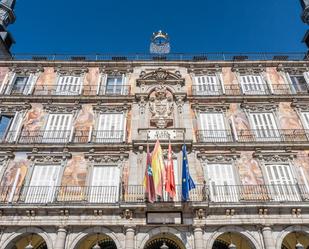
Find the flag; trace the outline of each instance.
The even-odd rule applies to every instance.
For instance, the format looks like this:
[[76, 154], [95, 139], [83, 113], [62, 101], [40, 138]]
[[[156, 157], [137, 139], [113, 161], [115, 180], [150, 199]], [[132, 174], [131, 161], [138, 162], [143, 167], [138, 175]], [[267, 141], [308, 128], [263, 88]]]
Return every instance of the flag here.
[[187, 153], [186, 146], [184, 143], [182, 150], [183, 157], [182, 166], [182, 201], [188, 201], [189, 199], [189, 191], [194, 188], [195, 188], [195, 184], [193, 180], [190, 175], [189, 171], [189, 167], [187, 157]]
[[149, 150], [149, 146], [147, 143], [147, 158], [145, 174], [144, 181], [145, 193], [148, 200], [151, 203], [155, 202], [155, 198], [156, 199], [154, 186], [153, 175], [151, 164], [151, 158]]
[[151, 162], [153, 177], [155, 192], [157, 196], [163, 197], [162, 195], [162, 191], [165, 172], [165, 168], [163, 159], [163, 155], [161, 146], [159, 140], [157, 140], [154, 149], [152, 153], [152, 158]]
[[176, 193], [175, 179], [174, 172], [174, 168], [172, 156], [172, 150], [171, 145], [169, 142], [168, 153], [168, 159], [166, 169], [166, 178], [165, 189], [166, 191], [172, 199], [175, 197]]

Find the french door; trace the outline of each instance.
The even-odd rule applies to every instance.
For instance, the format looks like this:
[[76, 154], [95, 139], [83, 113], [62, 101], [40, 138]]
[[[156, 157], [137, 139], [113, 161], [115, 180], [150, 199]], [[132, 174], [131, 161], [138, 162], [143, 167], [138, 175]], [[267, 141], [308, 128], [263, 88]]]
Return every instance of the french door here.
[[60, 172], [60, 166], [56, 165], [43, 165], [45, 166], [38, 165], [40, 166], [35, 166], [32, 175], [29, 186], [25, 187], [26, 195], [25, 203], [45, 203], [52, 202], [55, 198], [55, 194], [58, 180]]
[[120, 173], [120, 169], [116, 166], [107, 166], [96, 166], [93, 168], [91, 184], [90, 189], [90, 202], [95, 203], [115, 203], [119, 201], [119, 193]]
[[208, 177], [208, 182], [210, 190], [210, 195], [211, 201], [218, 202], [237, 202], [239, 199], [239, 193], [236, 183], [232, 164], [207, 164], [206, 167], [207, 171], [205, 175], [209, 176]]
[[124, 114], [122, 113], [105, 113], [99, 115], [97, 129], [95, 136], [95, 142], [100, 143], [109, 143], [109, 142], [113, 143], [120, 142], [124, 141]]
[[223, 113], [200, 113], [200, 124], [201, 130], [200, 135], [203, 142], [227, 142], [228, 140], [228, 134], [225, 125], [225, 118]]
[[196, 93], [194, 94], [201, 95], [219, 95], [221, 91], [220, 86], [218, 81], [217, 76], [197, 76], [193, 79], [195, 79]]
[[58, 79], [58, 80], [56, 88], [56, 95], [77, 95], [81, 94], [82, 86], [81, 81], [81, 77], [79, 76], [60, 76]]
[[259, 95], [266, 94], [267, 92], [267, 86], [262, 78], [262, 76], [258, 75], [244, 75], [240, 76], [241, 87], [244, 94], [250, 94], [255, 95], [255, 94]]

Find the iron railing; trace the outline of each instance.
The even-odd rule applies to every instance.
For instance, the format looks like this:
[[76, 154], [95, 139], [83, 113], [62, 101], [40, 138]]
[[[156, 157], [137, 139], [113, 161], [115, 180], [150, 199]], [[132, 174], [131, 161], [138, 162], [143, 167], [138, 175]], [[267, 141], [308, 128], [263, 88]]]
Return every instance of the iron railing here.
[[43, 84], [45, 85], [36, 85], [34, 90], [33, 95], [38, 96], [42, 95], [61, 96], [81, 95], [84, 96], [96, 96], [106, 95], [110, 96], [111, 95], [115, 96], [120, 95], [129, 95], [130, 93], [130, 86], [128, 85], [112, 85], [102, 86], [98, 87], [97, 85], [82, 85], [73, 88], [71, 85], [61, 86], [53, 84], [54, 85], [47, 85]]
[[233, 135], [231, 130], [198, 130], [196, 134], [197, 135], [197, 139], [199, 142], [208, 143], [218, 143], [233, 142], [234, 140]]
[[[149, 203], [146, 195], [144, 186], [140, 185], [119, 185], [110, 186], [26, 186], [20, 187], [4, 186], [0, 186], [0, 205], [13, 204], [50, 204], [54, 205], [77, 204], [108, 204], [131, 203]], [[189, 202], [214, 203], [247, 203], [251, 202], [260, 203], [283, 202], [309, 202], [309, 187], [302, 184], [282, 184], [260, 185], [233, 185], [197, 184], [195, 189], [191, 189]], [[181, 185], [176, 185], [176, 195], [172, 200], [164, 189], [162, 197], [157, 197], [155, 201], [157, 203], [167, 202], [172, 203], [182, 202], [181, 193]]]
[[124, 131], [122, 130], [93, 130], [91, 136], [91, 142], [96, 143], [117, 143], [124, 142]]
[[72, 141], [73, 137], [73, 129], [71, 130], [52, 130], [34, 131], [24, 130], [22, 131], [18, 141], [21, 144], [36, 144], [40, 143], [40, 144], [61, 143], [68, 143]]
[[69, 60], [74, 61], [246, 61], [244, 60], [253, 61], [303, 61], [308, 59], [308, 56], [306, 52], [291, 52], [281, 53], [277, 52], [271, 53], [272, 52], [250, 53], [239, 53], [217, 52], [211, 53], [173, 53], [161, 55], [142, 53], [123, 54], [111, 53], [79, 54], [35, 54], [23, 53], [13, 54], [11, 58], [4, 57], [0, 58], [5, 61], [11, 60], [16, 61], [65, 61]]

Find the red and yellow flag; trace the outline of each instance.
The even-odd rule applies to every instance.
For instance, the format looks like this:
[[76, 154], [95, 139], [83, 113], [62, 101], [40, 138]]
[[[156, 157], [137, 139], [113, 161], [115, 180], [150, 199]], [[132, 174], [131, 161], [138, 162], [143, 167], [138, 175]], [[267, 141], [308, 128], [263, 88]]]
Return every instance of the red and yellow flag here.
[[160, 143], [158, 139], [157, 141], [154, 148], [154, 149], [152, 153], [152, 159], [151, 163], [153, 176], [154, 186], [156, 195], [163, 197], [162, 194], [162, 190], [164, 182], [165, 171], [165, 167], [164, 165], [162, 149]]
[[174, 172], [174, 168], [172, 156], [172, 150], [171, 145], [169, 142], [168, 153], [168, 158], [166, 170], [166, 178], [165, 189], [167, 193], [168, 193], [170, 198], [174, 199], [174, 198], [176, 195], [176, 189]]

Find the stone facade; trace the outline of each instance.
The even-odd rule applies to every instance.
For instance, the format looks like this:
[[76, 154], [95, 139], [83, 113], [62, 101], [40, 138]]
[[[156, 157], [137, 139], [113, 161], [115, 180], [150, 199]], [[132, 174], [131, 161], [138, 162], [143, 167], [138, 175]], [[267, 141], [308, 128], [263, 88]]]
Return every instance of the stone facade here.
[[[295, 79], [290, 70], [297, 71], [306, 83], [309, 63], [304, 61], [189, 62], [185, 61], [97, 62], [69, 61], [4, 61], [0, 62], [1, 101], [0, 108], [2, 117], [12, 117], [11, 123], [1, 131], [2, 141], [0, 153], [1, 172], [0, 221], [0, 249], [24, 248], [30, 242], [37, 248], [60, 249], [90, 249], [99, 241], [114, 243], [112, 247], [133, 249], [154, 248], [151, 241], [166, 241], [171, 248], [208, 249], [226, 248], [232, 242], [240, 249], [269, 249], [294, 248], [297, 241], [309, 247], [309, 157], [309, 127], [305, 115], [309, 110], [308, 87], [295, 89]], [[145, 201], [143, 183], [146, 164], [146, 149], [148, 144], [153, 148], [157, 135], [166, 155], [169, 138], [172, 145], [176, 179], [179, 186], [177, 196], [172, 202], [166, 198], [152, 204]], [[180, 201], [181, 165], [182, 158], [181, 149], [183, 142], [187, 144], [190, 173], [197, 186], [191, 193], [191, 200], [186, 203]], [[109, 189], [92, 190], [96, 166], [105, 167], [116, 167], [120, 177], [101, 175], [113, 179], [106, 184]], [[59, 167], [46, 187], [33, 183], [36, 166]], [[209, 166], [231, 165], [232, 171], [226, 180], [216, 184]], [[55, 114], [72, 115], [68, 133], [61, 122], [50, 124], [49, 117]], [[27, 92], [14, 87], [18, 76], [29, 77]], [[210, 121], [201, 118], [204, 113], [221, 113], [224, 121]], [[168, 213], [181, 217], [175, 224], [164, 224], [162, 217]], [[256, 121], [252, 115], [258, 113], [271, 113], [273, 119]], [[110, 119], [101, 120], [100, 116], [116, 114], [123, 116], [109, 126]], [[61, 83], [62, 76], [80, 78], [79, 84], [69, 80]], [[22, 113], [19, 125], [12, 127], [16, 113]], [[260, 78], [244, 83], [243, 75]], [[110, 79], [122, 78], [119, 88], [117, 79], [110, 86]], [[151, 221], [148, 214], [157, 214], [157, 218]], [[204, 77], [205, 82], [199, 83], [197, 77]], [[217, 82], [207, 82], [209, 76]], [[272, 169], [283, 172], [268, 173]], [[53, 135], [45, 135], [51, 131]]]

